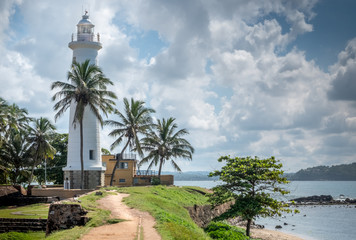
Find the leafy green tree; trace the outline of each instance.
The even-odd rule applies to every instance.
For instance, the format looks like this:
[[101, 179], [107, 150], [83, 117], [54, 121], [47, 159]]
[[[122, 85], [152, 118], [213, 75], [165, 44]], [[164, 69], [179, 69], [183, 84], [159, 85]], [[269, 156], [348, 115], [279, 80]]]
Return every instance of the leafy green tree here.
[[123, 159], [123, 155], [128, 146], [132, 149], [134, 148], [142, 157], [143, 153], [140, 144], [139, 135], [146, 135], [152, 126], [152, 119], [150, 114], [155, 112], [153, 109], [144, 107], [145, 101], [136, 101], [132, 97], [130, 103], [127, 98], [123, 98], [124, 105], [124, 114], [117, 110], [116, 109], [114, 113], [119, 117], [120, 121], [111, 120], [107, 120], [105, 124], [114, 128], [109, 134], [109, 136], [116, 137], [116, 139], [111, 146], [111, 150], [121, 144], [124, 139], [126, 142], [116, 163], [114, 166], [110, 182], [110, 186], [112, 186], [115, 173], [121, 159]]
[[32, 182], [35, 168], [46, 159], [53, 158], [56, 151], [54, 147], [49, 143], [54, 133], [55, 127], [47, 118], [42, 118], [34, 120], [34, 127], [30, 127], [29, 130], [28, 142], [31, 144], [30, 149], [31, 147], [32, 159], [32, 166], [31, 173], [29, 179], [29, 186]]
[[290, 193], [283, 188], [283, 184], [288, 183], [287, 179], [283, 177], [282, 164], [273, 157], [265, 159], [253, 158], [249, 157], [243, 158], [230, 158], [230, 156], [223, 156], [218, 159], [219, 163], [225, 161], [226, 165], [219, 171], [211, 172], [209, 176], [219, 176], [224, 183], [213, 188], [213, 192], [209, 197], [210, 202], [214, 205], [218, 205], [230, 200], [235, 200], [235, 202], [227, 212], [220, 216], [220, 219], [228, 218], [237, 216], [241, 216], [245, 220], [247, 220], [246, 231], [246, 235], [250, 237], [250, 227], [253, 219], [259, 216], [263, 217], [274, 216], [280, 216], [282, 212], [291, 212], [287, 204], [279, 201], [271, 196], [271, 192], [284, 195]]
[[157, 124], [154, 125], [154, 130], [148, 133], [147, 137], [143, 138], [141, 142], [141, 147], [144, 151], [149, 152], [147, 156], [141, 160], [140, 165], [147, 163], [149, 163], [148, 169], [150, 169], [153, 165], [157, 166], [159, 164], [158, 178], [160, 179], [162, 167], [166, 161], [170, 161], [174, 169], [181, 172], [181, 170], [177, 164], [173, 159], [176, 158], [181, 158], [185, 159], [192, 160], [192, 154], [194, 153], [194, 149], [191, 145], [186, 139], [182, 138], [185, 134], [186, 135], [190, 133], [185, 129], [176, 130], [178, 127], [176, 123], [174, 118], [168, 118], [166, 121], [163, 117], [163, 121], [157, 120]]
[[100, 68], [87, 60], [82, 63], [73, 62], [72, 66], [72, 70], [68, 72], [67, 78], [72, 81], [69, 83], [57, 81], [53, 83], [51, 88], [61, 88], [52, 98], [53, 101], [60, 99], [54, 106], [54, 108], [57, 112], [54, 119], [57, 119], [69, 108], [71, 104], [75, 104], [74, 116], [72, 124], [75, 126], [79, 122], [80, 132], [80, 150], [81, 172], [81, 181], [80, 188], [83, 189], [84, 183], [84, 171], [83, 148], [83, 120], [85, 111], [92, 111], [92, 112], [103, 126], [103, 120], [100, 111], [101, 111], [107, 116], [108, 113], [112, 111], [115, 104], [111, 99], [117, 99], [116, 95], [112, 92], [107, 90], [107, 85], [114, 85], [108, 78], [107, 79]]

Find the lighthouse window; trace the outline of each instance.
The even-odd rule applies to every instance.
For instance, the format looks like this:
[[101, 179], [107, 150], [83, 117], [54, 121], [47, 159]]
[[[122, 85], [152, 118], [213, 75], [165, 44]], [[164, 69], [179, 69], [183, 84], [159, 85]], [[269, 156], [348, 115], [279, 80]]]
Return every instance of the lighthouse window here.
[[94, 150], [89, 150], [89, 158], [90, 160], [94, 160]]

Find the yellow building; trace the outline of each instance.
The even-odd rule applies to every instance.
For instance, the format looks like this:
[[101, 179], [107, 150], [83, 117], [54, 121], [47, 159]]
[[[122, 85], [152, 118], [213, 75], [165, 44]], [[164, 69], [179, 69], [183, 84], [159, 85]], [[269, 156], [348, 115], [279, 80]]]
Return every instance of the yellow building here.
[[[152, 177], [158, 177], [155, 171], [147, 170], [137, 170], [137, 165], [136, 154], [124, 154], [123, 159], [124, 160], [120, 160], [119, 165], [115, 171], [115, 175], [113, 181], [113, 186], [140, 186], [151, 185]], [[102, 162], [105, 167], [106, 165], [105, 178], [105, 186], [110, 186], [110, 181], [112, 174], [113, 169], [119, 157], [119, 154], [115, 155], [102, 155]], [[161, 175], [160, 179], [162, 185], [173, 185], [174, 181], [174, 175]]]

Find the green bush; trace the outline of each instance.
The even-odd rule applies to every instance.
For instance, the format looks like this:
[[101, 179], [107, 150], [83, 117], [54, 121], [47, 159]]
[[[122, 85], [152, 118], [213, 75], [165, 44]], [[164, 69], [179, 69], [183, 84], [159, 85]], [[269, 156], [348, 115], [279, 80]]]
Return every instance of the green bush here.
[[227, 224], [220, 222], [211, 222], [205, 229], [205, 230], [212, 239], [227, 240], [244, 240], [249, 239], [249, 238], [245, 236], [245, 234], [241, 232], [236, 228]]
[[151, 182], [152, 185], [160, 185], [161, 181], [160, 183], [160, 178], [156, 177], [152, 177]]

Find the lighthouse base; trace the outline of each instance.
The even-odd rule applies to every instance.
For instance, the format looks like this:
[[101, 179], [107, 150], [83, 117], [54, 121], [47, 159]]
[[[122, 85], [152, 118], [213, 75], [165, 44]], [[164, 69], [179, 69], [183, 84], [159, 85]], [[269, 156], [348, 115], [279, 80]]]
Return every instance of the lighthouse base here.
[[[105, 175], [105, 171], [101, 170], [85, 170], [84, 173], [84, 184], [83, 189], [94, 189], [98, 187], [104, 186]], [[67, 189], [80, 189], [81, 179], [81, 170], [67, 171], [65, 169], [64, 174], [64, 188]]]

